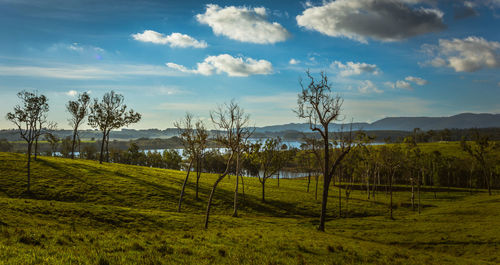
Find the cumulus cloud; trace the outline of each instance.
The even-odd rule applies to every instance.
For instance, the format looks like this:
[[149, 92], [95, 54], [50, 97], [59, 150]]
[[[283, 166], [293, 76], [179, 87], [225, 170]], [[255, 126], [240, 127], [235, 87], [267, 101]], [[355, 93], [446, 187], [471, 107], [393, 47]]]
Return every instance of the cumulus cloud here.
[[419, 1], [370, 0], [336, 0], [338, 1], [327, 2], [320, 6], [312, 6], [304, 10], [302, 14], [296, 17], [298, 25], [310, 30], [314, 30], [326, 35], [334, 37], [344, 37], [365, 43], [367, 42], [367, 38], [383, 41], [396, 41], [406, 39], [414, 36], [443, 30], [445, 26], [443, 23], [443, 13], [437, 9], [418, 7], [412, 7], [409, 5]]
[[229, 6], [223, 8], [215, 4], [208, 4], [205, 13], [196, 15], [196, 17], [199, 22], [210, 26], [216, 35], [222, 35], [234, 40], [253, 43], [264, 44], [274, 43], [284, 41], [290, 36], [289, 32], [277, 22], [269, 22], [267, 19], [267, 10], [263, 7], [252, 8]]
[[291, 60], [290, 58], [289, 64], [294, 65], [301, 63], [300, 62], [300, 61], [293, 58]]
[[197, 67], [194, 69], [188, 69], [187, 67], [170, 62], [166, 63], [167, 67], [186, 73], [209, 75], [224, 73], [228, 74], [228, 76], [243, 77], [251, 75], [263, 74], [266, 75], [272, 73], [273, 70], [272, 65], [269, 61], [263, 60], [257, 60], [250, 58], [244, 59], [240, 57], [234, 57], [228, 54], [222, 54], [215, 56], [208, 56], [202, 63], [197, 63]]
[[413, 90], [413, 88], [410, 83], [402, 80], [398, 80], [397, 82], [396, 80], [395, 86], [396, 88], [403, 89]]
[[384, 84], [388, 87], [394, 89], [399, 89], [412, 90], [414, 89], [411, 83], [418, 84], [416, 85], [422, 86], [426, 84], [427, 84], [427, 80], [417, 77], [409, 76], [404, 79], [406, 80], [398, 80], [395, 82], [385, 82]]
[[358, 91], [361, 93], [365, 94], [374, 92], [375, 93], [383, 93], [383, 91], [379, 89], [378, 88], [372, 81], [368, 80], [363, 80], [365, 81], [361, 81], [359, 88], [358, 86]]
[[79, 93], [75, 90], [70, 90], [64, 94], [68, 95], [67, 96], [73, 97], [77, 95]]
[[423, 79], [419, 77], [408, 76], [404, 79], [407, 81], [415, 83], [418, 85], [422, 86], [427, 84], [428, 83], [427, 80]]
[[149, 42], [157, 44], [169, 45], [171, 47], [177, 47], [184, 48], [188, 47], [199, 48], [205, 48], [209, 45], [204, 41], [199, 41], [188, 35], [179, 33], [172, 33], [169, 35], [165, 35], [155, 31], [151, 30], [146, 30], [142, 33], [132, 34], [132, 37], [136, 40], [143, 42]]
[[473, 72], [485, 68], [493, 68], [500, 67], [500, 42], [490, 41], [480, 37], [471, 36], [463, 39], [451, 39], [453, 40], [440, 39], [438, 45], [423, 45], [423, 50], [433, 57], [431, 60], [423, 63], [423, 65], [431, 65], [435, 67], [448, 67], [452, 68], [457, 72]]
[[380, 74], [380, 70], [375, 64], [371, 64], [356, 62], [348, 62], [345, 64], [339, 61], [334, 61], [331, 65], [332, 68], [335, 68], [340, 70], [340, 75], [342, 76], [346, 76], [359, 75], [365, 73], [370, 73], [376, 75]]

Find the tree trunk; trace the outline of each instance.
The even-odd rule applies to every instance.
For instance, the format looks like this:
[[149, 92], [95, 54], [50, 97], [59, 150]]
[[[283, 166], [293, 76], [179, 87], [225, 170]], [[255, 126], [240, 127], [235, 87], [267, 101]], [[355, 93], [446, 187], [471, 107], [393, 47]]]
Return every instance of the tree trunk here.
[[104, 156], [103, 158], [104, 148], [104, 144], [106, 140], [106, 130], [103, 131], [103, 136], [101, 146], [100, 156], [99, 159], [99, 163], [102, 164], [103, 160]]
[[232, 217], [237, 217], [238, 215], [238, 211], [237, 213], [238, 207], [238, 197], [239, 179], [239, 156], [240, 158], [239, 147], [237, 151], [236, 164], [236, 181], [234, 195], [234, 199], [233, 212]]
[[278, 170], [277, 177], [277, 185], [279, 188], [280, 184], [280, 174]]
[[316, 184], [315, 182], [315, 200], [317, 200], [318, 192], [318, 182], [319, 176], [317, 173], [315, 180]]
[[325, 230], [326, 213], [327, 215], [326, 210], [328, 196], [329, 184], [331, 178], [326, 178], [328, 179], [324, 179], [323, 188], [323, 196], [321, 206], [321, 208], [320, 223], [318, 227], [318, 230], [324, 232]]
[[262, 202], [265, 202], [265, 180], [264, 178], [262, 182], [261, 180], [262, 188]]
[[327, 125], [323, 127], [325, 128], [324, 144], [324, 165], [323, 169], [324, 171], [323, 175], [324, 179], [323, 186], [323, 194], [321, 206], [320, 223], [318, 227], [318, 230], [324, 232], [325, 228], [326, 214], [327, 214], [326, 209], [327, 204], [328, 196], [329, 185], [331, 180], [331, 176], [329, 174], [329, 165], [330, 161], [329, 152], [328, 129]]
[[244, 203], [245, 200], [245, 191], [244, 178], [242, 174], [240, 177], [241, 178], [242, 190], [242, 199]]
[[307, 193], [309, 193], [309, 189], [311, 180], [311, 175], [309, 172], [308, 176], [307, 191]]
[[209, 218], [210, 210], [213, 198], [216, 188], [219, 183], [227, 174], [227, 172], [226, 171], [223, 175], [219, 176], [219, 177], [214, 184], [211, 191], [207, 205], [205, 220], [204, 228], [207, 229], [208, 229]]
[[35, 140], [35, 145], [34, 158], [35, 162], [37, 160], [38, 146], [38, 137], [36, 137]]
[[28, 158], [27, 165], [27, 191], [29, 194], [30, 190], [30, 171], [31, 159], [31, 155], [32, 143], [28, 143], [28, 147], [27, 160]]
[[72, 146], [71, 149], [71, 159], [74, 159], [75, 146], [76, 142], [77, 129], [76, 125], [73, 132]]
[[110, 131], [108, 131], [106, 135], [106, 162], [110, 163], [109, 162], [109, 137]]
[[185, 187], [187, 183], [191, 169], [193, 161], [191, 160], [189, 165], [186, 177], [183, 183], [182, 187], [178, 204], [177, 212], [181, 212], [181, 208], [182, 200], [184, 195]]

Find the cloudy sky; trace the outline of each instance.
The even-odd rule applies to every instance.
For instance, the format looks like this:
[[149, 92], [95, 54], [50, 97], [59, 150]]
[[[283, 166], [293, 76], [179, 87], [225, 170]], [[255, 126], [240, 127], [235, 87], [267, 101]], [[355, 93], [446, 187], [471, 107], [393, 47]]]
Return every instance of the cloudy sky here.
[[241, 104], [257, 126], [300, 122], [292, 112], [300, 89], [299, 80], [308, 68], [314, 74], [325, 71], [334, 90], [345, 98], [343, 112], [347, 120], [371, 122], [388, 116], [446, 116], [466, 112], [481, 112], [500, 113], [500, 0], [441, 1], [433, 0], [347, 0], [325, 1], [195, 1], [112, 0], [108, 1], [82, 0], [0, 0], [0, 128], [13, 128], [3, 117], [18, 103], [16, 93], [22, 89], [36, 90], [48, 96], [50, 105], [49, 119], [57, 121], [60, 128], [68, 128], [65, 104], [79, 92], [89, 91], [93, 97], [101, 97], [105, 92], [113, 90], [124, 95], [127, 105], [143, 114], [143, 120], [131, 128], [168, 128], [187, 111], [207, 120], [210, 111], [217, 105], [234, 99]]

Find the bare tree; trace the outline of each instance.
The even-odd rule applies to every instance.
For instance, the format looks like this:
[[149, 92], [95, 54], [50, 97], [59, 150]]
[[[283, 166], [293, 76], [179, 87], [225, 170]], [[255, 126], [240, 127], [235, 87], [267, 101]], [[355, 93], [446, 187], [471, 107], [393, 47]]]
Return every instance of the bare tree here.
[[[90, 106], [90, 113], [88, 117], [88, 122], [91, 127], [99, 129], [103, 134], [99, 161], [102, 164], [104, 157], [104, 147], [106, 143], [106, 150], [109, 142], [109, 135], [111, 130], [120, 128], [138, 122], [141, 118], [141, 114], [137, 113], [132, 110], [127, 111], [127, 106], [123, 104], [124, 98], [121, 94], [117, 94], [113, 91], [105, 94], [100, 103], [96, 98]], [[108, 159], [109, 161], [109, 156], [107, 154]]]
[[205, 153], [205, 150], [207, 146], [208, 135], [208, 131], [206, 130], [205, 126], [202, 121], [197, 121], [195, 125], [196, 129], [196, 147], [195, 152], [196, 150], [195, 156], [196, 166], [195, 164], [196, 174], [196, 193], [195, 198], [198, 199], [199, 197], [199, 180], [201, 176], [201, 172], [203, 167], [203, 161]]
[[326, 217], [327, 211], [326, 211], [329, 187], [331, 180], [336, 168], [345, 156], [350, 150], [350, 145], [340, 152], [332, 164], [330, 155], [329, 124], [334, 121], [339, 119], [343, 99], [338, 95], [333, 95], [331, 87], [325, 74], [321, 72], [320, 80], [316, 80], [307, 70], [307, 75], [310, 80], [309, 84], [305, 88], [301, 81], [302, 92], [298, 96], [298, 107], [294, 111], [298, 117], [307, 120], [312, 131], [317, 132], [321, 135], [323, 142], [323, 150], [324, 154], [323, 161], [323, 174], [324, 178], [320, 220], [318, 230], [324, 231]]
[[213, 186], [208, 199], [205, 222], [205, 228], [208, 228], [209, 217], [211, 205], [216, 188], [220, 181], [226, 177], [229, 173], [232, 160], [236, 155], [236, 180], [234, 202], [234, 209], [233, 216], [237, 216], [237, 201], [239, 177], [239, 154], [242, 150], [242, 143], [248, 139], [254, 130], [248, 127], [249, 119], [249, 115], [244, 113], [244, 111], [236, 102], [232, 101], [228, 104], [220, 105], [215, 110], [210, 112], [211, 119], [219, 131], [216, 136], [216, 140], [219, 144], [227, 149], [230, 154], [227, 160], [226, 167], [223, 173], [220, 174]]
[[27, 143], [27, 192], [30, 193], [30, 176], [31, 156], [33, 143], [42, 133], [42, 127], [39, 125], [46, 122], [46, 114], [49, 110], [48, 99], [43, 95], [39, 95], [35, 92], [21, 91], [16, 95], [22, 100], [22, 105], [16, 105], [14, 108], [14, 112], [9, 112], [5, 118], [15, 124], [19, 131], [20, 135]]
[[208, 134], [201, 121], [197, 121], [195, 125], [193, 125], [192, 120], [193, 118], [191, 114], [187, 113], [186, 114], [183, 120], [174, 123], [174, 126], [181, 132], [180, 137], [184, 146], [184, 153], [188, 158], [189, 164], [185, 180], [184, 180], [180, 195], [177, 212], [180, 212], [185, 189], [193, 164], [195, 164], [196, 174], [197, 179], [196, 182], [196, 198], [198, 198], [198, 186], [199, 180], [201, 173], [201, 161], [202, 157], [206, 144]]
[[81, 124], [85, 118], [88, 114], [88, 112], [90, 101], [90, 96], [85, 92], [78, 95], [77, 100], [73, 101], [69, 101], [66, 106], [67, 111], [71, 114], [71, 118], [68, 121], [73, 130], [72, 142], [71, 149], [71, 159], [74, 159], [75, 147], [77, 141], [78, 133], [78, 129]]

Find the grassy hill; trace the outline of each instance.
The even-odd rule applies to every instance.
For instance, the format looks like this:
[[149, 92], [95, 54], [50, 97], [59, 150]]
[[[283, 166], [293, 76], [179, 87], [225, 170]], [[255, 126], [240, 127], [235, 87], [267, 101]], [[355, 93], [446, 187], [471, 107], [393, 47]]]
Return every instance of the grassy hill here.
[[42, 157], [33, 163], [32, 195], [25, 196], [25, 158], [22, 154], [0, 153], [0, 264], [367, 264], [500, 264], [500, 194], [489, 196], [484, 193], [471, 194], [459, 189], [437, 193], [437, 199], [433, 193], [423, 193], [423, 212], [419, 215], [411, 210], [409, 192], [395, 193], [395, 221], [388, 218], [388, 197], [382, 190], [376, 194], [376, 199], [367, 200], [364, 191], [354, 191], [348, 203], [342, 197], [343, 211], [348, 207], [348, 217], [338, 218], [338, 187], [331, 190], [329, 202], [330, 215], [324, 233], [315, 231], [321, 200], [315, 200], [313, 182], [310, 193], [306, 192], [306, 180], [281, 180], [278, 188], [276, 180], [270, 180], [266, 186], [266, 204], [260, 201], [260, 183], [254, 178], [245, 178], [245, 197], [240, 196], [239, 218], [231, 218], [235, 177], [227, 178], [221, 183], [215, 196], [209, 230], [203, 230], [203, 221], [208, 193], [217, 175], [202, 174], [200, 200], [195, 200], [193, 181], [188, 184], [181, 214], [175, 211], [185, 172], [116, 164], [99, 164], [94, 161], [75, 160], [47, 157]]

